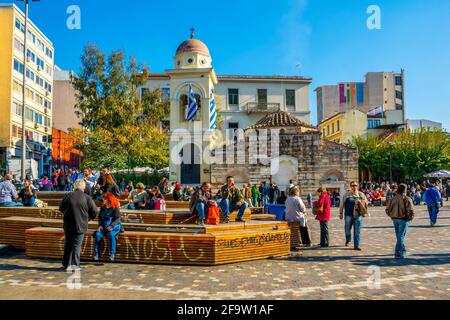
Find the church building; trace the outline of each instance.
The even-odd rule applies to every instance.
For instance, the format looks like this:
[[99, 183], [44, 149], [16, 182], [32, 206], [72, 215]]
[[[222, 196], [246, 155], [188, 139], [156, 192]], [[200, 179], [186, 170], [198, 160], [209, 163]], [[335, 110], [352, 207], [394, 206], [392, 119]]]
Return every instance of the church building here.
[[[267, 168], [250, 171], [247, 161], [248, 155], [238, 157], [241, 161], [235, 164], [230, 164], [226, 161], [218, 163], [214, 162], [223, 156], [222, 152], [236, 147], [238, 132], [246, 132], [264, 122], [266, 129], [270, 127], [270, 119], [282, 115], [287, 122], [276, 123], [275, 127], [283, 129], [288, 122], [287, 134], [302, 135], [302, 139], [293, 138], [293, 145], [306, 144], [299, 155], [295, 151], [289, 152], [289, 161], [284, 161], [283, 171], [287, 169], [295, 182], [304, 176], [311, 181], [311, 186], [323, 181], [333, 179], [341, 185], [353, 177], [357, 178], [357, 160], [348, 171], [349, 166], [345, 164], [346, 170], [341, 170], [333, 171], [330, 177], [324, 176], [310, 176], [298, 165], [306, 162], [297, 158], [314, 151], [314, 157], [307, 157], [312, 161], [317, 161], [317, 157], [327, 156], [327, 152], [322, 154], [324, 141], [321, 140], [321, 133], [314, 127], [310, 126], [310, 111], [309, 92], [312, 79], [298, 76], [217, 75], [213, 67], [211, 54], [207, 46], [195, 37], [192, 31], [191, 38], [183, 42], [177, 48], [174, 59], [174, 68], [160, 74], [150, 73], [147, 80], [140, 90], [142, 96], [146, 90], [160, 89], [161, 93], [170, 100], [170, 180], [193, 185], [197, 185], [204, 181], [210, 181], [216, 184], [222, 183], [226, 175], [235, 173], [237, 182], [258, 182], [262, 179], [280, 180], [279, 185], [287, 185], [286, 174], [275, 173], [273, 178]], [[346, 161], [355, 161], [356, 150], [340, 145], [333, 145], [334, 152], [342, 148]], [[194, 97], [197, 109], [195, 116], [188, 121], [190, 106]], [[297, 168], [288, 169], [286, 163]], [[240, 144], [248, 147], [248, 138], [247, 142]], [[281, 148], [280, 153], [287, 152]], [[355, 174], [352, 169], [356, 165]], [[289, 162], [294, 158], [298, 160]]]

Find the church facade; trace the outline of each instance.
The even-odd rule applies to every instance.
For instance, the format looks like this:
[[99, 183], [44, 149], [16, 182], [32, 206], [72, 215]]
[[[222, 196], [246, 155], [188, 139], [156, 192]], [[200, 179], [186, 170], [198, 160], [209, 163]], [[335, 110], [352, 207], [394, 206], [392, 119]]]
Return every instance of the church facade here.
[[[191, 38], [181, 43], [177, 49], [174, 60], [174, 68], [161, 74], [150, 74], [147, 81], [140, 89], [142, 95], [145, 90], [159, 89], [170, 101], [170, 180], [192, 185], [196, 185], [204, 181], [220, 184], [227, 175], [236, 175], [237, 182], [258, 182], [262, 179], [273, 180], [280, 185], [286, 184], [286, 171], [294, 181], [308, 181], [307, 186], [317, 185], [320, 179], [342, 183], [354, 178], [353, 169], [347, 165], [354, 160], [356, 151], [341, 145], [330, 145], [322, 140], [320, 132], [310, 125], [309, 89], [312, 79], [294, 76], [217, 75], [212, 65], [212, 57], [206, 45], [191, 34]], [[246, 136], [260, 122], [271, 123], [268, 119], [277, 115], [284, 114], [288, 122], [294, 124], [295, 129], [289, 126], [288, 130], [276, 124], [269, 132], [274, 133], [276, 129], [284, 129], [283, 134], [279, 137], [284, 139], [279, 149], [283, 157], [281, 173], [271, 172], [271, 164], [259, 164], [250, 166], [248, 162], [249, 140], [239, 140], [239, 136]], [[336, 171], [324, 172], [313, 165], [313, 162], [325, 166], [327, 162], [326, 158], [334, 153], [343, 155]], [[188, 95], [191, 88], [199, 107], [195, 119], [187, 121], [188, 103]], [[239, 147], [246, 146], [246, 155], [238, 155], [239, 161], [231, 163], [224, 153], [235, 149], [238, 142]], [[218, 114], [217, 129], [214, 120], [214, 112]], [[216, 109], [210, 108], [213, 98], [216, 104]], [[292, 134], [292, 140], [286, 139], [286, 134]], [[308, 174], [312, 170], [318, 174]]]

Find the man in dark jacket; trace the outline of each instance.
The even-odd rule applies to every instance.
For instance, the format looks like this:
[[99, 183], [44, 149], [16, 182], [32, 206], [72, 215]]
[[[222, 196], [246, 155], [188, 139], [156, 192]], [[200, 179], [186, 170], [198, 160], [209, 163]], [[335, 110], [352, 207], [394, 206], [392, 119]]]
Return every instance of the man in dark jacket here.
[[95, 219], [98, 213], [98, 210], [93, 199], [84, 193], [85, 189], [85, 181], [81, 179], [75, 182], [74, 189], [75, 191], [70, 193], [65, 196], [59, 209], [64, 215], [64, 225], [65, 241], [64, 254], [62, 263], [64, 268], [66, 269], [70, 267], [78, 269], [80, 268], [81, 245], [83, 241], [84, 235], [88, 228], [88, 223], [89, 219]]

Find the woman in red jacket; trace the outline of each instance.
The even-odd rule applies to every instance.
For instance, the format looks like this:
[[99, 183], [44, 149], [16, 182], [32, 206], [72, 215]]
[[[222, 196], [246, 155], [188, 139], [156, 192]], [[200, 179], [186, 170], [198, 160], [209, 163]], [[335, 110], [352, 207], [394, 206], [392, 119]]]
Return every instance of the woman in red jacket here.
[[[318, 200], [314, 202], [313, 206], [316, 208], [323, 208], [318, 210], [320, 212], [316, 216], [316, 220], [320, 221], [320, 247], [329, 247], [329, 240], [328, 221], [330, 220], [331, 206], [331, 200], [329, 195], [325, 188], [319, 188], [317, 191], [317, 195], [320, 196]], [[317, 212], [317, 209], [314, 211]]]

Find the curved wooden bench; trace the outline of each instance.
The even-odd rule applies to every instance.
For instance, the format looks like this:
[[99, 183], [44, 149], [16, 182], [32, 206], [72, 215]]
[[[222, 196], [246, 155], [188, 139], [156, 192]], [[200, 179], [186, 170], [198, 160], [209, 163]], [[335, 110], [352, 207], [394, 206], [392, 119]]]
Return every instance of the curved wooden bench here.
[[[208, 266], [274, 257], [288, 256], [290, 252], [290, 231], [286, 224], [278, 223], [276, 230], [268, 226], [264, 229], [256, 230], [248, 230], [210, 234], [188, 234], [145, 232], [135, 232], [131, 231], [121, 234], [118, 239], [116, 261], [130, 263], [170, 264], [191, 265], [204, 265]], [[26, 230], [26, 254], [31, 257], [60, 259], [63, 253], [64, 241], [64, 234], [62, 229], [56, 228], [45, 228], [39, 227]], [[94, 242], [91, 231], [86, 234], [82, 247], [82, 260], [88, 260], [92, 259]], [[104, 245], [101, 249], [101, 260], [105, 260], [109, 256], [108, 241], [104, 238]]]

